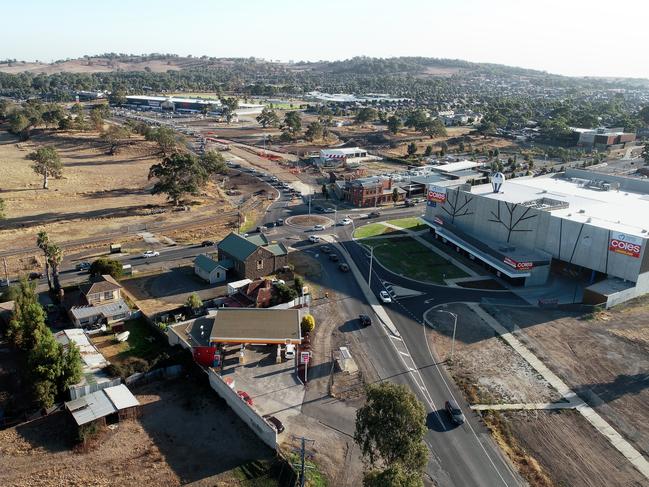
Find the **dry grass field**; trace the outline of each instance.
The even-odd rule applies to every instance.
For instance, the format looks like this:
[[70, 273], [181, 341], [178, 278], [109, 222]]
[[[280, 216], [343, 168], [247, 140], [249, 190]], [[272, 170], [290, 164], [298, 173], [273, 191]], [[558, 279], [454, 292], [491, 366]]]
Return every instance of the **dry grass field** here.
[[[160, 160], [155, 145], [133, 135], [132, 144], [113, 156], [106, 155], [106, 147], [96, 133], [65, 132], [61, 133], [39, 132], [26, 142], [19, 142], [14, 137], [3, 131], [0, 135], [0, 196], [5, 200], [7, 217], [0, 225], [0, 249], [4, 250], [32, 245], [38, 231], [45, 229], [54, 241], [67, 241], [98, 235], [136, 225], [148, 224], [162, 221], [166, 223], [188, 221], [217, 208], [222, 210], [228, 204], [214, 184], [208, 186], [201, 197], [191, 198], [198, 204], [189, 212], [171, 212], [163, 196], [149, 194], [153, 183], [147, 179], [150, 166]], [[43, 191], [41, 178], [32, 171], [30, 161], [25, 157], [32, 151], [43, 146], [55, 146], [64, 165], [63, 178], [50, 180], [49, 189]], [[152, 214], [151, 208], [166, 207], [166, 213]]]

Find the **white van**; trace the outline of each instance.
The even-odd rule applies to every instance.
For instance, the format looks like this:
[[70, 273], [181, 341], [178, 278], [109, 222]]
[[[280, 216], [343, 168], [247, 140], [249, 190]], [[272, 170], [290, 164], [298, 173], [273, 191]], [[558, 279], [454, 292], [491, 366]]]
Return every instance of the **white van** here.
[[287, 360], [291, 360], [295, 358], [295, 345], [293, 344], [287, 344], [285, 348], [285, 359]]

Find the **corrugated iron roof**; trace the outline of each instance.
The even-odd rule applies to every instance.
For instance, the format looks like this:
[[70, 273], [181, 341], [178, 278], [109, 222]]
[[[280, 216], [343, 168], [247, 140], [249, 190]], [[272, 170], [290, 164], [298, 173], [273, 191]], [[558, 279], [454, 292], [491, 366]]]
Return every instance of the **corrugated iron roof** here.
[[116, 412], [117, 410], [109, 398], [104, 392], [104, 389], [65, 403], [66, 410], [70, 411], [76, 423], [80, 426], [91, 422]]
[[109, 387], [103, 390], [115, 407], [120, 410], [140, 405], [138, 400], [124, 384], [121, 384], [117, 386]]

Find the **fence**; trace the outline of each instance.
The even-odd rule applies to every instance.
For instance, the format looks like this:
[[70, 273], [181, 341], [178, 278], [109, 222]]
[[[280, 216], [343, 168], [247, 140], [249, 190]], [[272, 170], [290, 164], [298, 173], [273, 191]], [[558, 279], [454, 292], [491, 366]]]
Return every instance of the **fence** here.
[[222, 379], [220, 375], [211, 368], [207, 370], [209, 381], [211, 386], [222, 399], [224, 399], [233, 412], [238, 415], [261, 440], [272, 449], [277, 450], [277, 434], [274, 428], [263, 419], [255, 410], [239, 397], [237, 393]]
[[168, 367], [155, 369], [145, 373], [135, 373], [125, 379], [125, 384], [130, 385], [142, 382], [147, 382], [162, 378], [168, 379], [178, 377], [182, 373], [183, 369], [182, 365], [174, 365]]
[[285, 303], [279, 304], [270, 308], [271, 309], [289, 309], [297, 307], [308, 307], [311, 303], [311, 294], [306, 294], [308, 295], [300, 296], [289, 302]]

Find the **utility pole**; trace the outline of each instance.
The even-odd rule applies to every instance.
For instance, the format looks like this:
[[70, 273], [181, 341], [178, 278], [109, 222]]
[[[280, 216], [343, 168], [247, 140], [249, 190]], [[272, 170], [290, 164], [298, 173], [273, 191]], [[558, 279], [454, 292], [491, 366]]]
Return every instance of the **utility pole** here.
[[293, 466], [299, 467], [300, 471], [299, 478], [300, 483], [300, 487], [304, 487], [306, 480], [306, 468], [314, 468], [306, 465], [306, 458], [307, 454], [306, 449], [306, 443], [310, 442], [311, 445], [315, 443], [315, 440], [310, 439], [303, 437], [293, 436], [294, 439], [300, 440], [301, 444], [301, 448], [293, 450], [299, 452], [300, 456], [300, 464]]
[[9, 285], [9, 280], [7, 266], [7, 262], [6, 257], [3, 257], [3, 261], [5, 278], [7, 285]]

